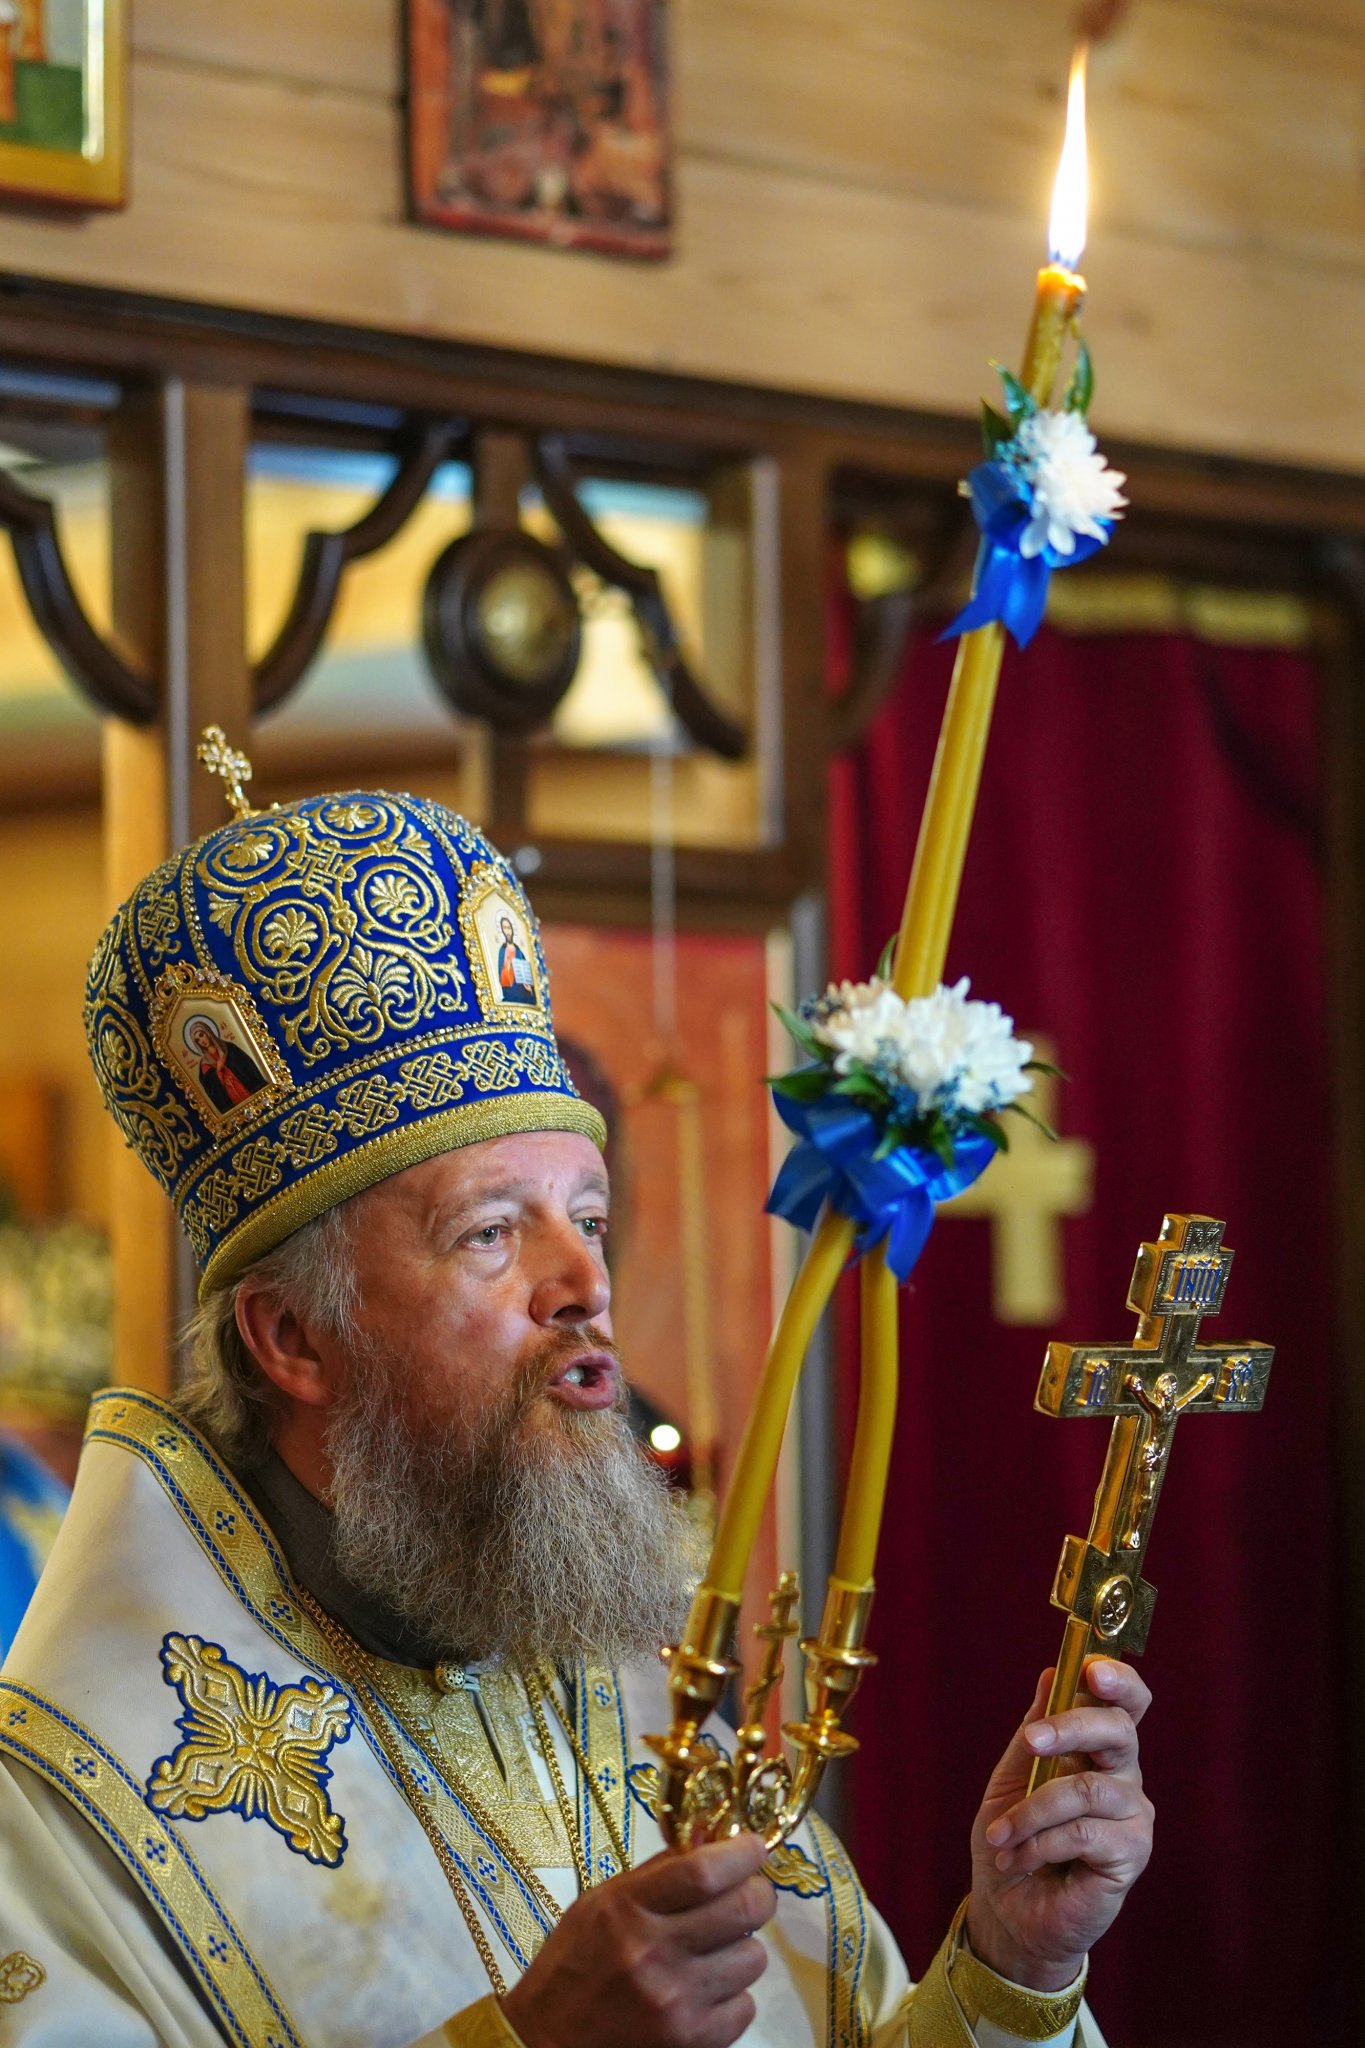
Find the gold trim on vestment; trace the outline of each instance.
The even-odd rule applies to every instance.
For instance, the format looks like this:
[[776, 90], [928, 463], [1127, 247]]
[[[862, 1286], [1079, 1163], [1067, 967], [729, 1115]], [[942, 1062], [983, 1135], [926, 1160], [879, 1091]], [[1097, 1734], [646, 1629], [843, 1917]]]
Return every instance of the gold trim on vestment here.
[[489, 1995], [445, 2022], [442, 2032], [450, 2048], [525, 2048], [521, 2038], [511, 2025], [497, 1999]]
[[175, 1831], [148, 1809], [141, 1786], [124, 1763], [86, 1728], [30, 1687], [0, 1678], [0, 1752], [32, 1769], [75, 1807], [113, 1849], [156, 1910], [232, 2039], [242, 2048], [302, 2048], [301, 2036], [196, 1862]]
[[432, 1673], [370, 1655], [370, 1674], [376, 1689], [409, 1732], [438, 1763], [458, 1778], [470, 1797], [508, 1837], [528, 1865], [535, 1870], [574, 1869], [573, 1851], [553, 1792], [541, 1789], [530, 1755], [536, 1739], [530, 1704], [521, 1676], [504, 1665], [482, 1672], [473, 1686], [452, 1690], [443, 1687]]
[[576, 1716], [576, 1738], [593, 1780], [591, 1788], [579, 1771], [578, 1820], [586, 1859], [595, 1884], [617, 1874], [617, 1860], [610, 1827], [603, 1824], [599, 1799], [633, 1866], [631, 1800], [629, 1787], [630, 1739], [625, 1717], [625, 1703], [616, 1674], [612, 1669], [579, 1663], [577, 1667], [577, 1698], [570, 1701], [570, 1714]]
[[0, 1958], [0, 2003], [16, 2005], [40, 1988], [46, 1980], [47, 1974], [43, 1966], [25, 1951], [16, 1950]]
[[208, 1260], [199, 1287], [200, 1299], [321, 1213], [399, 1171], [447, 1151], [492, 1139], [528, 1132], [557, 1131], [584, 1135], [603, 1150], [607, 1134], [601, 1114], [585, 1101], [559, 1093], [528, 1092], [462, 1104], [359, 1143], [339, 1157], [310, 1169], [304, 1177], [267, 1199], [219, 1243]]
[[809, 1814], [807, 1822], [816, 1859], [828, 1883], [827, 1923], [829, 1931], [828, 2048], [862, 2048], [870, 2038], [871, 2020], [862, 1987], [869, 1935], [867, 1899], [851, 1860], [835, 1832], [815, 1813]]
[[1020, 2041], [1049, 2041], [1062, 2034], [1078, 2018], [1084, 1999], [1087, 1971], [1084, 1965], [1075, 1983], [1053, 1994], [1025, 1988], [1000, 1977], [972, 1952], [965, 1935], [966, 1901], [955, 1917], [948, 1941], [947, 1975], [954, 1995], [971, 2030], [983, 2019]]
[[[137, 1389], [110, 1389], [94, 1397], [85, 1438], [118, 1444], [146, 1462], [231, 1593], [263, 1630], [290, 1653], [340, 1685], [352, 1703], [354, 1723], [400, 1798], [406, 1802], [402, 1787], [357, 1698], [336, 1668], [325, 1638], [305, 1609], [274, 1537], [203, 1438], [171, 1406]], [[399, 1745], [431, 1814], [488, 1924], [503, 1943], [517, 1972], [525, 1968], [552, 1927], [521, 1875], [460, 1802], [454, 1782], [448, 1782], [438, 1757], [431, 1755], [392, 1712], [386, 1712], [386, 1737]]]

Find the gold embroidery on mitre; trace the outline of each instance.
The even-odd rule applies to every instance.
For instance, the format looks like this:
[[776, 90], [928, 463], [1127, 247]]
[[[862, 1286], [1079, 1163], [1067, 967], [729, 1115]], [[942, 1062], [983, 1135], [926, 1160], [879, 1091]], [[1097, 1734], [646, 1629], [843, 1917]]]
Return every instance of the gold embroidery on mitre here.
[[470, 1013], [465, 974], [455, 956], [453, 923], [445, 885], [432, 866], [430, 842], [412, 824], [404, 804], [376, 793], [331, 799], [312, 807], [253, 815], [242, 829], [215, 835], [202, 845], [193, 873], [207, 894], [209, 919], [230, 940], [240, 977], [278, 1012], [283, 1037], [311, 1065], [355, 1047], [411, 1035], [423, 1021]]
[[264, 1020], [247, 991], [229, 977], [187, 963], [168, 967], [157, 980], [151, 1007], [152, 1038], [157, 1055], [213, 1134], [226, 1134], [278, 1104], [294, 1085], [288, 1068], [272, 1040]]
[[84, 1010], [85, 1035], [103, 1100], [130, 1145], [134, 1145], [149, 1168], [168, 1190], [177, 1178], [183, 1157], [194, 1149], [200, 1137], [179, 1094], [172, 1091], [135, 1009], [121, 948], [128, 940], [129, 906], [124, 906], [102, 935], [90, 965]]
[[46, 1981], [46, 1972], [43, 1966], [25, 1952], [17, 1950], [0, 1959], [0, 2003], [17, 2004], [39, 1988]]
[[148, 1803], [157, 1811], [194, 1820], [234, 1810], [247, 1819], [260, 1815], [310, 1861], [338, 1866], [345, 1850], [344, 1822], [327, 1801], [325, 1755], [350, 1733], [351, 1704], [339, 1689], [314, 1679], [278, 1687], [263, 1675], [250, 1675], [230, 1661], [218, 1645], [170, 1633], [162, 1651], [166, 1680], [179, 1692], [187, 1710], [177, 1724], [185, 1738], [174, 1754], [155, 1763], [147, 1789]]

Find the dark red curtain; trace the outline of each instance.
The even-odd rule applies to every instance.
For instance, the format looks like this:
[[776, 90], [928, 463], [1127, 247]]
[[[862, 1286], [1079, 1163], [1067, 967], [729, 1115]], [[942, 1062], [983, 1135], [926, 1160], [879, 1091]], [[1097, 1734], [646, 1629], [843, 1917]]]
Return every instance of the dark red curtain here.
[[[989, 1769], [1059, 1643], [1062, 1619], [1047, 1602], [1062, 1535], [1086, 1530], [1108, 1425], [1042, 1418], [1031, 1410], [1046, 1336], [1120, 1341], [1134, 1328], [1125, 1300], [1136, 1248], [1172, 1209], [1218, 1215], [1237, 1254], [1224, 1311], [1206, 1337], [1273, 1341], [1278, 1354], [1263, 1416], [1191, 1418], [1179, 1429], [1146, 1568], [1160, 1592], [1144, 1671], [1156, 1699], [1144, 1730], [1145, 1772], [1159, 1815], [1154, 1863], [1093, 1965], [1093, 2000], [1114, 2048], [1244, 2048], [1349, 2038], [1331, 2003], [1347, 1969], [1334, 1903], [1342, 1857], [1333, 1787], [1356, 1762], [1342, 1755], [1334, 1619], [1332, 1178], [1325, 1032], [1318, 685], [1310, 662], [1294, 652], [1213, 649], [1183, 637], [1062, 637], [1047, 630], [1006, 664], [948, 968], [1060, 1048], [1062, 1129], [1096, 1147], [1094, 1208], [1065, 1228], [1066, 1312], [1053, 1332], [1004, 1327], [993, 1319], [987, 1221], [940, 1220], [904, 1301], [902, 1403], [872, 1642], [881, 1659], [854, 1711], [863, 1749], [848, 1770], [852, 1847], [914, 1970], [925, 1966], [966, 1886], [968, 1828]], [[897, 924], [953, 655], [925, 637], [912, 646], [901, 685], [861, 748], [833, 768], [834, 971], [864, 977]], [[846, 1302], [841, 1371], [846, 1395], [857, 1370]]]

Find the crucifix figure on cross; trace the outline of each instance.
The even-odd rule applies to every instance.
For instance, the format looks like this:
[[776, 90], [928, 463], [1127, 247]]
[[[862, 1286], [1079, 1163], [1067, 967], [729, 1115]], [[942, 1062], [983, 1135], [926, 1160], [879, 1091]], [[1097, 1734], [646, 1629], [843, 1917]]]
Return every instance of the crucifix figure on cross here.
[[[1223, 1223], [1198, 1215], [1166, 1215], [1158, 1241], [1141, 1245], [1127, 1305], [1140, 1317], [1134, 1341], [1125, 1347], [1050, 1343], [1035, 1404], [1043, 1412], [1057, 1417], [1106, 1416], [1114, 1422], [1088, 1538], [1066, 1537], [1051, 1600], [1069, 1616], [1047, 1711], [1056, 1714], [1074, 1704], [1087, 1656], [1140, 1653], [1145, 1645], [1156, 1594], [1140, 1573], [1178, 1421], [1184, 1413], [1253, 1413], [1262, 1408], [1274, 1352], [1264, 1344], [1200, 1345], [1200, 1321], [1221, 1309], [1234, 1252], [1222, 1245]], [[1029, 1789], [1055, 1775], [1058, 1760], [1038, 1758]]]

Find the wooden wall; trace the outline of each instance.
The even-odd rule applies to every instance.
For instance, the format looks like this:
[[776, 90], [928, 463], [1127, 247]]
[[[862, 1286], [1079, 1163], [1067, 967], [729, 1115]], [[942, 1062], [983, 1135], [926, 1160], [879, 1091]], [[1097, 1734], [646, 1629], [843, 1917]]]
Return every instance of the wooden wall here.
[[[1021, 343], [1032, 270], [1040, 255], [1075, 0], [674, 0], [680, 215], [675, 259], [660, 268], [447, 236], [404, 224], [399, 6], [390, 0], [136, 0], [131, 209], [87, 222], [11, 216], [4, 224], [5, 263], [12, 271], [953, 412], [971, 409], [989, 355], [1012, 355]], [[1365, 9], [1359, 0], [1139, 0], [1094, 65], [1092, 138], [1099, 180], [1089, 263], [1102, 421], [1111, 434], [1344, 469], [1365, 470], [1365, 410], [1360, 367], [1365, 315]]]

